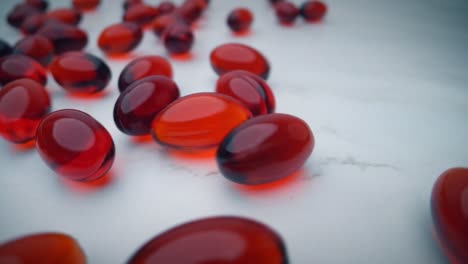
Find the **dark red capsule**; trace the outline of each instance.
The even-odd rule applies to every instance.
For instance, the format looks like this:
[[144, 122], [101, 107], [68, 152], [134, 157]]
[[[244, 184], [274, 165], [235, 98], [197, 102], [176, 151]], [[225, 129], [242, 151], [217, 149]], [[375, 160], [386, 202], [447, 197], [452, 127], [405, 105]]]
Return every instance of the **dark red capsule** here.
[[172, 13], [176, 8], [176, 6], [173, 2], [167, 1], [162, 1], [158, 6], [158, 8], [160, 15]]
[[165, 47], [169, 53], [174, 54], [181, 54], [189, 52], [192, 47], [194, 40], [194, 35], [190, 27], [190, 26], [183, 24], [179, 23], [171, 26], [167, 28], [163, 34], [163, 42]]
[[172, 67], [168, 60], [160, 56], [152, 55], [154, 56], [146, 56], [140, 57], [130, 62], [122, 71], [119, 77], [118, 84], [120, 92], [123, 92], [132, 83], [143, 78], [154, 75], [162, 75], [172, 79], [173, 72]]
[[129, 22], [121, 22], [123, 23], [114, 24], [104, 29], [101, 33], [98, 40], [98, 45], [101, 50], [108, 54], [119, 54], [126, 53], [133, 50], [138, 46], [141, 41], [143, 37], [143, 33], [140, 26], [135, 23]]
[[69, 109], [65, 109], [49, 113], [41, 122], [37, 130], [36, 139], [36, 147], [41, 157], [48, 166], [58, 174], [71, 180], [80, 181], [92, 181], [100, 178], [106, 174], [113, 164], [115, 153], [115, 147], [111, 136], [104, 126], [88, 114], [77, 110]]
[[25, 78], [34, 80], [38, 82], [44, 86], [47, 82], [47, 74], [45, 68], [35, 60], [27, 56], [19, 54], [12, 54], [0, 58], [0, 85], [4, 85], [15, 80]]
[[68, 52], [54, 59], [54, 60], [50, 66], [50, 70], [56, 82], [66, 90], [72, 93], [85, 94], [100, 92], [108, 85], [111, 77], [111, 73], [110, 69], [104, 61], [93, 55], [82, 52]]
[[154, 33], [158, 36], [162, 36], [165, 31], [170, 27], [177, 24], [181, 24], [188, 25], [186, 21], [178, 15], [174, 13], [163, 15], [162, 15], [158, 17], [152, 22], [151, 26]]
[[26, 3], [21, 3], [16, 5], [15, 5], [12, 10], [8, 13], [7, 18], [7, 22], [12, 26], [16, 28], [22, 27], [21, 26], [23, 22], [26, 18], [35, 14], [39, 14], [43, 11], [33, 6]]
[[44, 24], [47, 20], [48, 18], [43, 14], [34, 14], [25, 18], [22, 24], [21, 25], [21, 30], [24, 34], [28, 35], [36, 33]]
[[26, 0], [25, 2], [30, 5], [34, 6], [39, 9], [43, 11], [47, 10], [48, 6], [49, 6], [48, 1], [44, 0]]
[[28, 79], [19, 79], [6, 84], [0, 91], [0, 134], [6, 139], [14, 143], [24, 143], [34, 139], [37, 127], [42, 118], [50, 111], [50, 99], [48, 94], [44, 87], [38, 82]]
[[12, 53], [13, 49], [12, 48], [8, 43], [3, 40], [0, 39], [0, 57], [3, 57]]
[[275, 106], [275, 99], [272, 91], [267, 83], [262, 78], [255, 74], [246, 71], [236, 70], [223, 74], [218, 80], [216, 86], [216, 92], [228, 95], [243, 103], [251, 111], [254, 116], [259, 115], [266, 114], [274, 112]]
[[126, 90], [121, 93], [114, 107], [114, 119], [115, 123], [119, 129], [126, 134], [135, 136], [140, 135], [150, 135], [152, 122], [157, 114], [168, 105], [179, 97], [180, 93], [176, 84], [173, 80], [161, 75], [157, 75], [144, 78], [131, 84]]
[[243, 32], [249, 30], [250, 27], [253, 21], [253, 15], [251, 11], [249, 9], [245, 8], [236, 8], [230, 12], [227, 18], [227, 24], [233, 32]]
[[46, 23], [37, 33], [46, 37], [53, 43], [54, 47], [55, 54], [61, 54], [65, 52], [72, 51], [78, 51], [83, 49], [87, 45], [88, 39], [87, 33], [79, 28], [75, 26], [66, 24], [51, 20], [53, 21], [47, 21]]
[[96, 9], [99, 5], [100, 4], [100, 0], [74, 0], [72, 1], [74, 8], [85, 11], [87, 11]]
[[281, 1], [277, 3], [274, 5], [275, 9], [276, 15], [280, 23], [283, 24], [288, 25], [294, 23], [296, 19], [299, 14], [299, 10], [294, 3], [287, 1]]
[[207, 3], [203, 0], [187, 0], [175, 10], [176, 13], [182, 17], [187, 21], [190, 23], [192, 23], [199, 19], [207, 7]]
[[249, 219], [237, 217], [212, 217], [190, 222], [171, 229], [153, 238], [138, 250], [127, 263], [132, 264], [165, 263], [183, 263], [185, 264], [206, 263], [253, 264], [288, 264], [288, 259], [285, 244], [280, 236], [269, 227], [261, 223]]
[[82, 18], [82, 15], [80, 11], [76, 9], [70, 8], [61, 8], [53, 10], [49, 11], [46, 15], [48, 17], [46, 18], [55, 19], [69, 25], [78, 25]]
[[158, 9], [149, 5], [143, 4], [139, 4], [137, 5], [133, 5], [128, 8], [125, 12], [124, 17], [123, 15], [123, 20], [127, 22], [132, 22], [136, 23], [141, 26], [145, 26], [147, 25], [154, 19], [159, 15], [159, 13]]
[[269, 114], [258, 116], [248, 120], [234, 129], [227, 135], [219, 146], [216, 154], [218, 166], [222, 174], [228, 179], [239, 184], [254, 185], [269, 183], [283, 178], [292, 174], [302, 167], [305, 162], [312, 152], [314, 145], [314, 138], [312, 132], [307, 124], [302, 120], [294, 116], [283, 114]]
[[132, 6], [133, 5], [142, 4], [143, 2], [143, 0], [124, 0], [123, 3], [123, 9], [126, 10]]
[[306, 1], [301, 7], [300, 12], [301, 16], [307, 21], [310, 22], [315, 22], [320, 20], [323, 18], [327, 11], [327, 7], [323, 2], [319, 1]]
[[52, 42], [47, 38], [41, 35], [30, 35], [32, 36], [27, 36], [22, 39], [18, 42], [16, 44], [14, 48], [14, 52], [17, 53], [29, 56], [37, 61], [45, 67], [47, 67], [52, 60], [54, 55], [54, 50]]

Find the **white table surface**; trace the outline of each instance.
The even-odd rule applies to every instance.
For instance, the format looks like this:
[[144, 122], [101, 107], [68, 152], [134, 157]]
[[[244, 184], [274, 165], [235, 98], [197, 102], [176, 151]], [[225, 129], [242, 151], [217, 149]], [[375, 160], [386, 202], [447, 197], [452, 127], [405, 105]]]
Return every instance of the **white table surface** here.
[[[113, 105], [118, 95], [117, 80], [121, 70], [130, 60], [108, 60], [113, 73], [113, 78], [102, 99], [86, 100], [70, 97], [49, 77], [48, 89], [52, 95], [53, 109], [76, 108], [90, 113], [110, 131], [116, 144], [116, 157], [109, 182], [99, 187], [89, 187], [64, 181], [46, 166], [34, 150], [20, 151], [4, 140], [0, 141], [0, 241], [35, 232], [58, 231], [70, 234], [79, 240], [91, 263], [122, 263], [145, 242], [157, 234], [183, 222], [214, 215], [231, 215], [246, 216], [268, 224], [278, 231], [285, 240], [292, 263], [418, 263], [433, 264], [447, 262], [433, 237], [430, 207], [430, 194], [434, 182], [441, 172], [453, 166], [467, 166], [468, 104], [468, 2], [463, 0], [354, 0], [328, 0], [329, 12], [323, 23], [309, 25], [300, 21], [293, 27], [280, 27], [266, 0], [237, 1], [213, 0], [197, 30], [192, 61], [171, 60], [182, 95], [213, 90], [217, 78], [209, 63], [209, 53], [217, 45], [229, 42], [246, 43], [259, 49], [269, 58], [272, 68], [269, 82], [277, 97], [277, 111], [297, 115], [308, 122], [316, 137], [316, 148], [299, 176], [276, 188], [249, 190], [237, 187], [220, 175], [212, 158], [196, 159], [170, 155], [153, 143], [137, 144], [117, 129], [112, 118]], [[104, 27], [121, 19], [121, 1], [106, 0], [96, 12], [85, 15], [81, 25], [91, 37], [85, 51], [104, 57], [96, 45], [97, 36]], [[226, 14], [236, 6], [247, 6], [256, 14], [252, 34], [241, 38], [231, 35], [225, 23]], [[16, 1], [0, 0], [0, 37], [12, 43], [20, 39], [20, 34], [8, 26], [4, 19], [6, 13]], [[163, 45], [148, 31], [135, 55], [154, 54], [167, 56]], [[67, 6], [70, 1], [52, 1], [52, 7]]]

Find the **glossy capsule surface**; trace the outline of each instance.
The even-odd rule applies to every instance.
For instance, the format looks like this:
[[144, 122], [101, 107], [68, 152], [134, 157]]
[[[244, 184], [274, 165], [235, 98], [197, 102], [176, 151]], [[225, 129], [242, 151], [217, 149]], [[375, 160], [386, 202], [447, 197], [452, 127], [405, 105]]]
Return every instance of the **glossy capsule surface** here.
[[135, 136], [140, 135], [149, 135], [151, 131], [151, 125], [154, 118], [159, 112], [172, 102], [178, 98], [180, 94], [177, 85], [171, 78], [159, 75], [144, 78], [131, 84], [126, 90], [121, 93], [114, 106], [114, 120], [118, 128], [126, 134]]
[[268, 114], [255, 117], [247, 121], [234, 129], [224, 138], [217, 151], [217, 160], [218, 166], [221, 172], [226, 178], [239, 184], [254, 185], [268, 183], [281, 179], [290, 175], [302, 167], [305, 162], [312, 152], [314, 145], [314, 138], [312, 132], [307, 124], [302, 120], [296, 117], [285, 114]]
[[186, 53], [190, 51], [194, 42], [194, 35], [192, 31], [190, 26], [181, 23], [177, 23], [168, 27], [163, 34], [163, 42], [166, 49], [170, 54], [181, 54]]
[[26, 18], [35, 14], [39, 14], [43, 12], [42, 11], [36, 7], [27, 3], [21, 3], [17, 4], [11, 9], [7, 15], [7, 23], [16, 28], [22, 27], [21, 26], [21, 25]]
[[9, 141], [15, 143], [25, 143], [35, 138], [37, 127], [42, 118], [50, 111], [50, 99], [48, 94], [44, 87], [38, 82], [28, 79], [18, 79], [4, 86], [0, 91], [0, 134]]
[[127, 22], [132, 22], [136, 23], [141, 26], [145, 26], [147, 25], [155, 18], [159, 15], [159, 13], [158, 9], [152, 6], [144, 4], [135, 4], [137, 5], [132, 5], [126, 10], [124, 15], [123, 20]]
[[32, 264], [43, 263], [66, 264], [86, 264], [86, 258], [85, 254], [76, 240], [67, 234], [57, 233], [39, 233], [17, 238], [6, 242], [0, 245], [0, 263], [5, 264]]
[[157, 236], [149, 241], [134, 254], [128, 262], [130, 264], [168, 263], [192, 264], [210, 263], [231, 264], [288, 264], [288, 259], [285, 244], [280, 236], [268, 226], [253, 220], [237, 217], [213, 217], [199, 220], [180, 225], [165, 232]]
[[141, 41], [143, 37], [143, 33], [141, 29], [137, 24], [130, 22], [125, 22], [121, 23], [115, 24], [109, 26], [103, 30], [99, 37], [98, 41], [98, 45], [101, 50], [110, 55], [115, 54], [121, 54], [126, 53], [131, 51], [137, 47]]
[[48, 19], [54, 19], [62, 22], [66, 24], [74, 25], [78, 25], [80, 22], [82, 18], [82, 14], [79, 10], [72, 8], [60, 8], [49, 11], [46, 15]]
[[253, 21], [253, 15], [251, 11], [249, 9], [245, 8], [236, 8], [230, 12], [227, 18], [227, 24], [232, 31], [235, 32], [243, 32], [249, 30], [250, 27]]
[[71, 180], [80, 181], [92, 181], [100, 178], [110, 169], [114, 160], [115, 150], [114, 144], [111, 136], [107, 130], [101, 124], [88, 114], [77, 110], [69, 109], [65, 109], [49, 113], [41, 122], [37, 130], [36, 141], [36, 147], [41, 157], [50, 168], [60, 175]]
[[106, 87], [109, 82], [111, 77], [111, 73], [110, 69], [104, 61], [93, 55], [82, 52], [68, 52], [54, 59], [53, 63], [50, 66], [50, 70], [56, 82], [66, 90], [72, 93], [79, 93], [86, 94], [100, 92]]
[[309, 22], [313, 22], [320, 21], [325, 15], [327, 11], [327, 5], [320, 1], [307, 1], [301, 6], [300, 11], [300, 13], [303, 18], [307, 21]]
[[289, 25], [294, 23], [299, 14], [299, 10], [294, 3], [287, 1], [280, 1], [274, 5], [275, 10], [277, 18], [281, 25], [282, 24]]
[[161, 111], [154, 119], [152, 125], [152, 134], [156, 141], [161, 144], [170, 147], [186, 150], [209, 149], [217, 146], [228, 133], [235, 127], [249, 119], [251, 115], [250, 111], [238, 101], [228, 96], [216, 93], [196, 93], [178, 99]]
[[262, 54], [257, 50], [247, 45], [235, 43], [227, 43], [229, 44], [224, 44], [217, 47], [210, 53], [210, 61], [213, 68], [218, 75], [220, 75], [233, 70], [244, 70], [258, 75], [266, 79], [268, 78], [270, 71], [270, 67], [269, 63], [263, 54]]
[[69, 51], [78, 51], [83, 49], [87, 45], [88, 39], [87, 33], [79, 28], [75, 26], [66, 24], [53, 20], [51, 21], [49, 20], [39, 29], [37, 33], [44, 36], [50, 40], [54, 46], [55, 54], [62, 54]]
[[87, 11], [95, 9], [99, 6], [100, 2], [100, 0], [72, 0], [72, 5], [73, 3], [74, 8], [85, 11]]
[[30, 35], [32, 36], [27, 36], [20, 40], [14, 47], [14, 52], [28, 56], [34, 59], [42, 65], [42, 66], [47, 67], [52, 60], [54, 55], [54, 48], [52, 42], [47, 38], [41, 35]]
[[165, 31], [165, 30], [174, 25], [178, 24], [182, 24], [187, 25], [187, 23], [184, 19], [179, 16], [175, 14], [171, 13], [172, 14], [168, 14], [162, 15], [158, 17], [153, 21], [151, 25], [152, 29], [156, 36], [162, 36]]
[[48, 19], [44, 14], [34, 14], [25, 18], [23, 22], [22, 23], [20, 28], [23, 34], [28, 35], [35, 34], [45, 23]]
[[235, 70], [223, 74], [218, 80], [216, 86], [216, 92], [228, 95], [238, 100], [248, 107], [254, 116], [274, 112], [275, 106], [275, 99], [271, 89], [264, 79], [255, 74], [241, 70]]
[[159, 13], [160, 15], [172, 13], [176, 8], [176, 6], [173, 2], [167, 1], [162, 1], [158, 6]]
[[25, 78], [34, 80], [38, 82], [44, 86], [47, 82], [47, 75], [46, 71], [43, 66], [33, 59], [27, 56], [19, 54], [13, 54], [0, 58], [0, 85], [4, 85], [12, 81], [19, 79]]
[[208, 6], [205, 0], [185, 0], [175, 11], [176, 13], [182, 17], [187, 21], [190, 23], [192, 23], [199, 19]]
[[154, 75], [162, 75], [167, 77], [172, 78], [173, 72], [172, 67], [168, 60], [163, 57], [154, 55], [140, 57], [130, 62], [122, 71], [120, 75], [118, 80], [118, 84], [120, 92], [122, 92], [132, 83], [143, 78]]
[[450, 259], [451, 263], [457, 264], [468, 263], [468, 168], [463, 168], [453, 168], [446, 171], [441, 175], [433, 187], [432, 196], [432, 212], [433, 220], [436, 232], [442, 246], [446, 254]]

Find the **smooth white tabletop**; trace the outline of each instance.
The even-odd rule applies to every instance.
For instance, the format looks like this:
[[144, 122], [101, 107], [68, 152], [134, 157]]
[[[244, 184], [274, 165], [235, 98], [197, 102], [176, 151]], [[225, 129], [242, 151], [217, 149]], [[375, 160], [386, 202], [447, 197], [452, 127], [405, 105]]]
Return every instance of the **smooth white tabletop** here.
[[[294, 27], [279, 27], [267, 0], [243, 1], [212, 0], [210, 7], [197, 27], [192, 59], [187, 61], [170, 58], [182, 95], [213, 90], [217, 77], [209, 63], [209, 52], [218, 45], [229, 42], [246, 43], [262, 51], [270, 61], [272, 69], [269, 81], [277, 98], [277, 112], [288, 113], [301, 117], [311, 126], [316, 139], [316, 147], [301, 174], [279, 187], [259, 190], [247, 190], [234, 185], [219, 174], [213, 158], [196, 159], [170, 155], [154, 143], [136, 143], [117, 129], [112, 118], [113, 105], [118, 96], [117, 77], [129, 60], [107, 60], [114, 76], [103, 98], [86, 100], [70, 97], [49, 77], [48, 89], [52, 94], [53, 110], [76, 108], [90, 113], [110, 131], [116, 144], [116, 157], [110, 179], [99, 187], [89, 187], [64, 181], [46, 166], [34, 150], [20, 151], [6, 141], [0, 140], [0, 241], [31, 233], [50, 231], [66, 232], [78, 239], [92, 264], [122, 263], [145, 242], [157, 234], [178, 224], [203, 217], [218, 215], [246, 216], [268, 224], [278, 231], [285, 240], [292, 263], [410, 263], [436, 264], [447, 262], [433, 237], [430, 198], [433, 183], [444, 170], [454, 166], [467, 166], [468, 104], [468, 2], [464, 0], [396, 0], [392, 1], [358, 0], [328, 0], [329, 12], [322, 24], [306, 24], [299, 20]], [[97, 47], [97, 36], [104, 27], [121, 20], [121, 1], [106, 0], [96, 12], [85, 14], [81, 26], [89, 32], [90, 40], [85, 51], [106, 58]], [[236, 6], [247, 6], [256, 14], [252, 34], [242, 37], [232, 36], [225, 23], [228, 12]], [[5, 14], [16, 1], [1, 0], [0, 37], [13, 44], [22, 36], [5, 22]], [[135, 51], [135, 55], [156, 54], [169, 57], [160, 42], [148, 30], [142, 43]], [[52, 1], [52, 7], [69, 6], [69, 1]]]

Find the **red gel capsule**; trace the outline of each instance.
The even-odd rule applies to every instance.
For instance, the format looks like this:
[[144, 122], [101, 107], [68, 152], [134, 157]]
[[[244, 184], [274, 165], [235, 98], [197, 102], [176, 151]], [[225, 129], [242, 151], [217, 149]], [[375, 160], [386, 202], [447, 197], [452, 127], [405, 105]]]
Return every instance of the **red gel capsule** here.
[[243, 32], [249, 30], [250, 27], [253, 21], [253, 15], [251, 11], [249, 9], [245, 8], [238, 8], [231, 11], [227, 18], [227, 24], [232, 31], [238, 33]]
[[6, 42], [5, 41], [0, 39], [0, 57], [3, 57], [12, 53], [13, 51], [12, 47]]
[[182, 17], [187, 21], [190, 23], [196, 22], [195, 21], [200, 18], [207, 6], [206, 2], [203, 0], [187, 0], [181, 4], [175, 11], [176, 13]]
[[33, 6], [43, 11], [47, 10], [47, 9], [49, 5], [47, 1], [45, 0], [26, 0], [25, 2], [28, 4]]
[[53, 45], [50, 40], [43, 36], [39, 35], [32, 35], [24, 38], [17, 43], [14, 48], [14, 52], [17, 53], [26, 55], [34, 59], [38, 62], [45, 67], [47, 67], [53, 58], [54, 52]]
[[40, 233], [21, 237], [4, 243], [0, 245], [0, 263], [7, 264], [32, 264], [43, 263], [66, 264], [86, 264], [86, 258], [85, 254], [76, 240], [69, 235], [58, 233]]
[[25, 143], [35, 138], [37, 127], [42, 118], [50, 111], [50, 99], [48, 94], [44, 87], [38, 82], [28, 79], [18, 79], [4, 86], [0, 91], [0, 134], [6, 139], [14, 143]]
[[167, 28], [163, 34], [163, 42], [166, 49], [169, 53], [174, 54], [181, 54], [189, 52], [194, 42], [194, 35], [190, 27], [190, 26], [180, 23], [178, 24], [174, 24]]
[[133, 5], [128, 8], [125, 12], [124, 17], [123, 15], [123, 20], [127, 22], [132, 22], [136, 23], [141, 26], [145, 26], [147, 25], [155, 18], [159, 15], [159, 12], [157, 8], [144, 4], [140, 4], [136, 5]]
[[13, 54], [0, 58], [0, 85], [4, 85], [15, 80], [25, 78], [34, 80], [38, 82], [44, 86], [47, 82], [47, 75], [46, 71], [43, 66], [30, 57], [19, 54]]
[[22, 27], [21, 26], [23, 22], [26, 18], [35, 14], [40, 14], [42, 10], [40, 10], [34, 6], [30, 5], [26, 3], [22, 3], [15, 5], [12, 10], [8, 13], [7, 18], [7, 22], [12, 26], [16, 28]]
[[181, 24], [188, 25], [186, 21], [176, 14], [172, 13], [170, 14], [162, 15], [158, 17], [152, 22], [151, 26], [153, 31], [156, 35], [157, 36], [162, 36], [166, 29], [172, 26], [177, 24]]
[[83, 49], [87, 45], [88, 39], [87, 33], [75, 26], [62, 23], [63, 22], [51, 21], [47, 21], [45, 25], [38, 31], [38, 34], [42, 35], [49, 39], [53, 43], [54, 47], [55, 54], [61, 54], [70, 51], [78, 51]]
[[115, 150], [114, 143], [110, 134], [101, 124], [88, 114], [77, 110], [68, 109], [53, 112], [46, 116], [39, 125], [36, 136], [36, 147], [41, 157], [50, 168], [60, 175], [71, 180], [80, 181], [92, 181], [100, 178], [105, 175], [112, 165], [114, 160]]
[[274, 264], [284, 264], [288, 263], [288, 259], [286, 251], [286, 247], [281, 237], [269, 227], [261, 223], [249, 219], [237, 217], [212, 217], [190, 222], [171, 229], [157, 236], [148, 242], [135, 253], [128, 262], [128, 264], [169, 263], [218, 263], [241, 264], [255, 263]]
[[120, 54], [130, 52], [138, 46], [141, 41], [143, 37], [143, 33], [141, 29], [137, 24], [130, 22], [124, 22], [122, 23], [114, 24], [104, 29], [101, 33], [98, 40], [98, 45], [101, 50], [110, 55]]
[[114, 107], [114, 120], [118, 128], [126, 134], [134, 136], [149, 135], [151, 131], [151, 125], [154, 118], [158, 113], [168, 105], [179, 97], [179, 89], [174, 81], [164, 76], [151, 76], [142, 79], [131, 84], [125, 91], [121, 93]]
[[43, 14], [34, 14], [25, 18], [21, 25], [21, 30], [24, 34], [28, 35], [36, 33], [44, 24], [47, 20], [48, 18]]
[[232, 129], [252, 117], [250, 111], [239, 102], [231, 97], [216, 93], [198, 93], [180, 98], [161, 111], [155, 118], [152, 125], [152, 132], [153, 136], [158, 143], [169, 147], [187, 150], [209, 149], [217, 146], [228, 133]]
[[270, 67], [269, 63], [263, 54], [261, 54], [258, 50], [246, 45], [234, 43], [227, 44], [224, 44], [219, 46], [212, 51], [210, 55], [210, 61], [213, 68], [218, 75], [220, 75], [233, 70], [244, 70], [258, 75], [266, 79], [268, 78], [270, 71]]
[[123, 3], [123, 9], [126, 10], [132, 6], [135, 5], [144, 3], [143, 2], [143, 0], [124, 0]]
[[272, 91], [267, 83], [259, 76], [246, 71], [236, 70], [224, 74], [218, 79], [216, 87], [216, 92], [228, 95], [236, 99], [241, 102], [246, 106], [247, 106], [254, 116], [270, 113], [274, 112], [275, 106], [275, 99]]
[[468, 173], [468, 168], [453, 168], [444, 172], [439, 178], [433, 187], [432, 196], [432, 214], [436, 232], [440, 241], [452, 263], [468, 263]]
[[327, 11], [327, 7], [323, 2], [319, 1], [307, 1], [301, 6], [300, 13], [301, 15], [306, 21], [311, 22], [315, 22], [320, 20], [323, 18]]
[[275, 7], [276, 16], [281, 24], [289, 25], [294, 23], [296, 19], [299, 14], [299, 10], [294, 3], [286, 1], [281, 1], [277, 3], [276, 3], [274, 7]]
[[254, 185], [262, 184], [272, 182], [281, 179], [290, 175], [302, 167], [305, 162], [312, 152], [314, 145], [314, 138], [312, 132], [307, 124], [302, 120], [296, 117], [285, 114], [268, 114], [255, 117], [249, 120], [232, 130], [225, 138], [219, 147], [216, 154], [218, 166], [221, 172], [226, 178], [239, 184]]
[[110, 69], [104, 61], [93, 55], [82, 52], [68, 52], [56, 58], [50, 66], [50, 70], [56, 82], [66, 90], [72, 93], [83, 94], [95, 93], [103, 90], [108, 84], [111, 78], [111, 73]]
[[74, 7], [74, 8], [85, 11], [88, 11], [96, 9], [99, 5], [100, 4], [100, 0], [73, 0], [72, 3]]
[[176, 5], [173, 3], [169, 1], [162, 1], [158, 6], [158, 8], [160, 15], [172, 13], [176, 8]]
[[46, 15], [48, 17], [46, 18], [55, 19], [69, 25], [78, 25], [82, 18], [82, 15], [80, 11], [76, 9], [70, 8], [61, 8], [53, 10], [49, 11]]
[[132, 61], [124, 68], [119, 77], [118, 84], [120, 93], [127, 89], [130, 84], [145, 77], [156, 75], [162, 75], [171, 78], [173, 74], [172, 67], [168, 60], [160, 56], [152, 56], [146, 56], [140, 57]]

